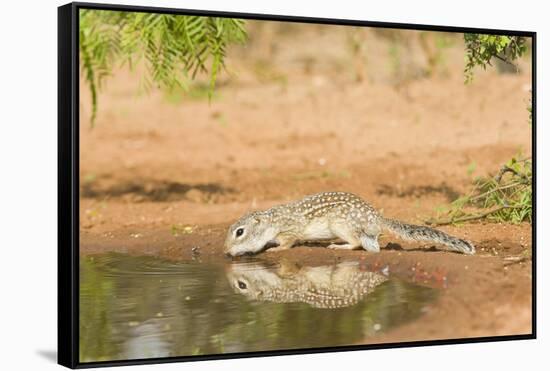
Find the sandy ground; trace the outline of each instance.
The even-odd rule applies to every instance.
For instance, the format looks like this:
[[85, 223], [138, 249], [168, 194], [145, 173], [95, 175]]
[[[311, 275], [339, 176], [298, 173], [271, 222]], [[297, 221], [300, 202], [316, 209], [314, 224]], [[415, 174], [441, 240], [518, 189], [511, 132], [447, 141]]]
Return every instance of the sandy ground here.
[[[221, 248], [228, 225], [248, 210], [262, 208], [321, 191], [341, 190], [357, 193], [388, 216], [417, 224], [434, 215], [436, 207], [443, 205], [470, 189], [473, 177], [493, 172], [519, 151], [530, 155], [530, 132], [526, 110], [532, 78], [526, 62], [520, 74], [477, 73], [473, 85], [463, 85], [461, 44], [456, 42], [444, 51], [447, 58], [426, 76], [426, 62], [417, 57], [423, 49], [415, 35], [400, 53], [415, 56], [409, 64], [403, 62], [391, 71], [392, 59], [388, 57], [387, 38], [374, 33], [356, 34], [370, 42], [369, 58], [350, 56], [345, 47], [347, 32], [306, 31], [290, 35], [262, 30], [248, 47], [233, 50], [228, 63], [229, 72], [222, 79], [210, 104], [198, 86], [193, 97], [156, 91], [138, 95], [139, 79], [127, 69], [117, 70], [99, 96], [99, 115], [94, 129], [89, 128], [89, 96], [83, 83], [81, 109], [81, 255], [107, 251], [153, 254], [174, 259], [224, 259]], [[343, 259], [360, 259], [373, 270], [389, 264], [392, 273], [423, 283], [443, 288], [443, 294], [421, 321], [400, 327], [374, 339], [380, 342], [531, 333], [531, 226], [477, 222], [440, 229], [472, 241], [479, 251], [474, 257], [435, 250], [430, 244], [414, 244], [383, 235], [380, 254], [369, 254], [363, 251], [331, 251], [310, 245], [279, 253], [264, 254], [263, 259], [286, 259], [307, 266]], [[326, 52], [326, 45], [345, 45]]]

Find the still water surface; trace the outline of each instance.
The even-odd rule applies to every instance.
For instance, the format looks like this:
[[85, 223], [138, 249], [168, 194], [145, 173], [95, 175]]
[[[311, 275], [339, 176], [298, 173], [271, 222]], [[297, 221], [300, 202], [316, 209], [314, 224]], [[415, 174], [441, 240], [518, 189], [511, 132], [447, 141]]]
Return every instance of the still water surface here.
[[206, 263], [192, 262], [173, 262], [149, 256], [139, 257], [113, 253], [80, 258], [80, 362], [243, 352], [349, 345], [368, 342], [369, 337], [420, 317], [426, 306], [437, 296], [437, 290], [410, 283], [379, 273], [365, 271], [358, 263], [349, 262], [317, 267], [299, 267], [286, 263], [270, 266], [259, 261]]

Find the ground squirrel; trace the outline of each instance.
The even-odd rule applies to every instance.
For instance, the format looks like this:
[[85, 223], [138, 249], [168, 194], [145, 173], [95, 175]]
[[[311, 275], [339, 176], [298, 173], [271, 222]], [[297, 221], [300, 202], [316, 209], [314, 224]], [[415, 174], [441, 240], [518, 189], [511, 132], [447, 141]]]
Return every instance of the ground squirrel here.
[[370, 252], [379, 252], [378, 236], [384, 229], [403, 239], [440, 243], [455, 251], [467, 254], [475, 254], [475, 247], [470, 242], [452, 236], [430, 227], [407, 224], [396, 220], [385, 218], [369, 204], [354, 194], [345, 192], [325, 192], [305, 197], [298, 201], [276, 206], [263, 211], [254, 211], [242, 217], [229, 228], [224, 247], [225, 253], [231, 256], [257, 253], [271, 247], [268, 251], [277, 251], [289, 249], [298, 241], [312, 241], [327, 240], [339, 238], [345, 242], [344, 244], [329, 244], [328, 249], [357, 249], [362, 248]]
[[232, 264], [226, 273], [229, 283], [235, 292], [243, 295], [252, 300], [280, 303], [305, 303], [316, 308], [328, 308], [332, 309], [353, 306], [362, 300], [388, 279], [384, 274], [366, 271], [356, 262], [342, 262], [335, 265], [311, 267], [299, 267], [283, 262], [280, 266], [269, 267], [261, 263], [243, 264]]

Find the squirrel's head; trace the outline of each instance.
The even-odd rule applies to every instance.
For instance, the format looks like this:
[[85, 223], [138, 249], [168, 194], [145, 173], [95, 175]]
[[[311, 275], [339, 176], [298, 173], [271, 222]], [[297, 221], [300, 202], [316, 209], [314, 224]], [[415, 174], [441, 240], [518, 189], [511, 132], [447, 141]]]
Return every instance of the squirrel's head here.
[[254, 254], [264, 249], [268, 243], [274, 239], [277, 233], [276, 229], [271, 224], [268, 217], [263, 212], [253, 212], [244, 216], [236, 222], [229, 228], [224, 245], [224, 252], [231, 256], [237, 256], [245, 254]]
[[277, 273], [277, 267], [270, 268], [260, 263], [255, 262], [253, 263], [242, 263], [229, 265], [226, 271], [226, 275], [229, 283], [235, 292], [253, 300], [268, 300], [275, 289], [284, 289], [284, 281]]

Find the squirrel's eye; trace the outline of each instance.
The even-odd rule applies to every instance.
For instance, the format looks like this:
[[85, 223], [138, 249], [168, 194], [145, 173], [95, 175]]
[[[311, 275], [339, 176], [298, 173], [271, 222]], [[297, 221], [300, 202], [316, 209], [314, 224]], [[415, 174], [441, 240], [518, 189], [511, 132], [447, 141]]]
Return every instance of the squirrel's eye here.
[[242, 228], [240, 228], [236, 230], [236, 237], [239, 237], [243, 235], [244, 231], [244, 229]]
[[238, 286], [239, 288], [244, 290], [245, 289], [247, 288], [247, 285], [243, 282], [239, 280], [238, 282]]

